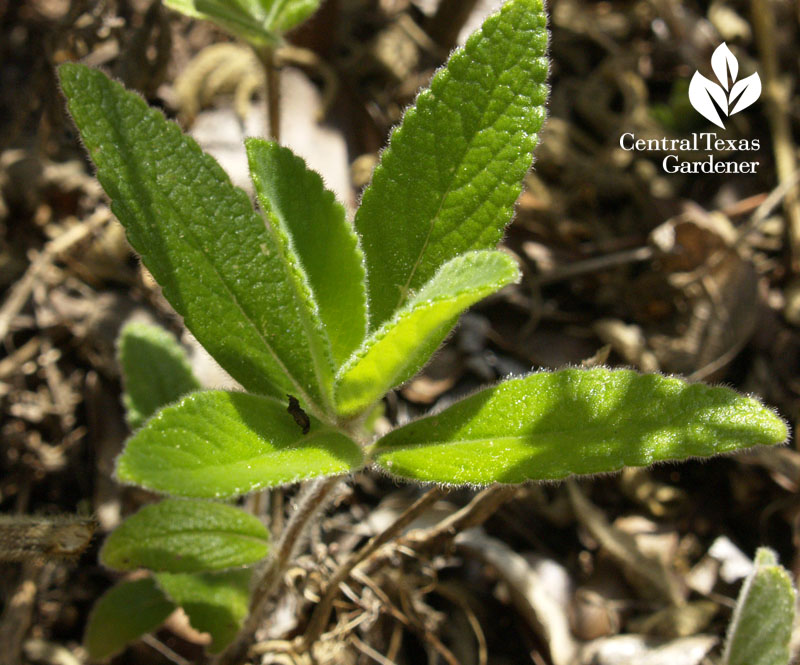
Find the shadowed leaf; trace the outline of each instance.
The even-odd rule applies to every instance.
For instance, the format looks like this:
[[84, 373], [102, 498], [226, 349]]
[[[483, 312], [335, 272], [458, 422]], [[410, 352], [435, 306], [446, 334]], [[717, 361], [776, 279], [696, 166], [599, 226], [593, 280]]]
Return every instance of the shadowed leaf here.
[[104, 660], [123, 650], [126, 644], [155, 629], [171, 614], [176, 607], [157, 586], [151, 577], [130, 582], [124, 581], [111, 588], [96, 602], [89, 617], [84, 639], [84, 644], [92, 660]]
[[130, 323], [124, 327], [120, 335], [118, 353], [123, 375], [125, 390], [123, 397], [128, 421], [132, 428], [139, 427], [160, 408], [202, 387], [190, 368], [185, 352], [173, 335], [158, 326], [136, 323]]
[[729, 629], [723, 661], [724, 665], [787, 665], [790, 661], [790, 643], [795, 614], [796, 593], [788, 571], [779, 565], [774, 552], [761, 547], [756, 554], [754, 571], [744, 582]]
[[233, 506], [206, 501], [166, 499], [156, 504], [144, 507], [114, 530], [104, 543], [100, 556], [101, 563], [116, 570], [133, 570], [143, 567], [151, 570], [171, 572], [204, 572], [244, 566], [259, 561], [267, 555], [269, 547], [269, 534], [259, 519]]
[[236, 570], [219, 573], [191, 574], [180, 574], [160, 573], [155, 576], [159, 585], [168, 596], [185, 611], [193, 628], [211, 635], [212, 641], [208, 649], [212, 653], [218, 653], [233, 640], [247, 615], [250, 595], [249, 587], [252, 570]]

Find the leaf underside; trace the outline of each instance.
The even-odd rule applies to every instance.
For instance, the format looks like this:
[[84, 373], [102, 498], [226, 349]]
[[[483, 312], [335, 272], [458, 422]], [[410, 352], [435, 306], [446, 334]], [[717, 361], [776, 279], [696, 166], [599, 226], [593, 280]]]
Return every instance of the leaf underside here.
[[724, 665], [787, 665], [790, 661], [790, 643], [795, 614], [796, 593], [789, 573], [778, 564], [775, 554], [770, 549], [762, 548], [756, 554], [755, 569], [744, 583], [729, 630], [723, 661]]
[[235, 637], [247, 615], [249, 606], [251, 570], [233, 570], [219, 573], [189, 574], [160, 573], [156, 575], [157, 582], [166, 595], [185, 611], [193, 628], [197, 630], [211, 635], [212, 641], [208, 649], [210, 653], [217, 653], [226, 647]]
[[784, 421], [758, 402], [726, 388], [705, 386], [659, 375], [641, 375], [633, 371], [599, 368], [590, 370], [572, 369], [555, 372], [545, 372], [509, 381], [480, 392], [438, 413], [395, 430], [377, 442], [372, 453], [378, 465], [393, 475], [414, 480], [454, 484], [520, 483], [532, 479], [558, 479], [574, 474], [590, 474], [614, 471], [624, 466], [645, 466], [660, 461], [709, 456], [753, 446], [783, 443], [788, 435]]
[[127, 230], [129, 240], [160, 285], [166, 297], [204, 347], [247, 391], [283, 397], [288, 391], [306, 404], [324, 404], [333, 379], [332, 361], [327, 356], [324, 332], [299, 278], [275, 236], [240, 188], [234, 187], [220, 165], [157, 110], [148, 107], [142, 99], [98, 71], [69, 62], [58, 69], [68, 106], [97, 170], [97, 177], [112, 200], [112, 209]]
[[83, 643], [93, 660], [104, 660], [123, 650], [126, 644], [155, 629], [164, 621], [176, 607], [156, 585], [152, 577], [133, 581], [124, 581], [111, 588], [96, 602], [89, 617]]
[[459, 315], [468, 307], [506, 285], [520, 279], [515, 260], [500, 251], [479, 251], [465, 254], [449, 261], [437, 273], [394, 317], [367, 339], [363, 346], [342, 369], [336, 385], [336, 401], [339, 412], [348, 415], [364, 410], [376, 402], [388, 391], [412, 377], [421, 368], [452, 329]]
[[307, 435], [288, 412], [286, 403], [269, 397], [222, 391], [207, 391], [192, 394], [176, 405], [163, 409], [130, 439], [117, 463], [117, 476], [120, 481], [134, 483], [152, 490], [180, 496], [204, 498], [229, 498], [264, 488], [287, 484], [314, 477], [347, 473], [362, 466], [363, 455], [358, 445], [342, 434], [311, 417]]
[[160, 408], [201, 387], [189, 364], [185, 353], [173, 335], [159, 326], [131, 322], [123, 328], [120, 335], [118, 353], [123, 375], [125, 388], [123, 399], [129, 424], [133, 428], [139, 427]]
[[545, 114], [548, 69], [546, 16], [541, 0], [512, 0], [486, 22], [434, 77], [429, 90], [423, 91], [392, 135], [355, 218], [367, 264], [371, 331], [380, 327], [416, 291], [424, 285], [446, 261], [469, 250], [493, 248], [501, 238], [521, 189], [521, 182], [532, 161], [532, 154]]
[[206, 501], [167, 499], [156, 504], [144, 507], [117, 527], [105, 541], [100, 554], [100, 562], [115, 570], [134, 570], [140, 568], [173, 573], [206, 572], [245, 566], [263, 559], [269, 551], [269, 534], [259, 519], [232, 506]]

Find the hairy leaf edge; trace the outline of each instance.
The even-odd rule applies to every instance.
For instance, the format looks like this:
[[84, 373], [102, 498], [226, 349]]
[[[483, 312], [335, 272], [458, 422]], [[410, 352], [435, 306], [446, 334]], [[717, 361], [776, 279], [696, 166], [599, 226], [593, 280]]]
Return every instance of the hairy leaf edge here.
[[[62, 94], [67, 101], [67, 105], [74, 126], [78, 126], [72, 114], [72, 97], [67, 94], [62, 80], [63, 72], [86, 70], [99, 72], [112, 83], [121, 87], [124, 91], [133, 95], [144, 105], [148, 114], [158, 114], [161, 120], [166, 122], [167, 130], [189, 139], [189, 145], [197, 157], [202, 160], [204, 167], [209, 169], [233, 189], [241, 202], [246, 202], [250, 210], [264, 219], [254, 208], [249, 196], [242, 188], [234, 185], [226, 171], [213, 156], [203, 150], [194, 138], [183, 132], [179, 124], [165, 115], [161, 109], [150, 106], [138, 91], [128, 89], [121, 81], [107, 74], [99, 68], [94, 68], [75, 62], [67, 62], [59, 65], [57, 81]], [[325, 423], [325, 410], [320, 408], [307, 392], [296, 377], [290, 372], [277, 352], [257, 327], [250, 316], [240, 304], [237, 298], [232, 299], [244, 315], [247, 321], [261, 340], [276, 364], [293, 385], [299, 397], [302, 396], [307, 406]], [[123, 224], [126, 237], [140, 260], [149, 269], [147, 261], [140, 248], [138, 234], [129, 232], [128, 228]], [[261, 378], [275, 390], [274, 394], [256, 393], [275, 399], [277, 394], [283, 394], [284, 390], [266, 374]], [[184, 319], [186, 314], [172, 304], [173, 299], [167, 295], [167, 288], [158, 284], [173, 309]], [[106, 189], [98, 169], [93, 160], [90, 159], [96, 180]], [[92, 154], [85, 143], [78, 127], [77, 137], [87, 155]], [[111, 203], [112, 213], [114, 209], [114, 200], [106, 194]]]
[[[508, 286], [520, 282], [522, 274], [517, 265], [508, 264], [512, 269], [500, 285], [494, 288], [488, 286], [463, 288], [458, 291], [429, 300], [424, 303], [414, 307], [404, 307], [399, 310], [375, 331], [368, 335], [361, 347], [353, 353], [337, 372], [335, 385], [337, 388], [348, 372], [358, 365], [361, 360], [394, 328], [405, 318], [419, 312], [434, 308], [438, 304], [451, 300], [456, 300], [469, 293], [478, 292], [486, 294], [479, 297], [478, 302]], [[501, 254], [500, 250], [476, 250], [459, 255], [452, 260], [473, 254], [496, 251]], [[458, 315], [447, 336], [453, 332], [461, 315]], [[437, 347], [419, 371], [427, 365], [438, 350]], [[448, 264], [443, 264], [437, 273], [441, 272]], [[409, 298], [407, 305], [413, 302], [413, 298]], [[368, 406], [363, 410], [369, 410], [374, 404]], [[417, 347], [423, 346], [427, 339]], [[435, 280], [436, 274], [431, 280]]]
[[[446, 73], [451, 60], [456, 57], [463, 57], [471, 43], [476, 43], [481, 38], [484, 27], [488, 21], [498, 20], [508, 2], [504, 0], [503, 4], [489, 15], [483, 22], [480, 28], [470, 35], [464, 45], [455, 48], [448, 57], [447, 61], [434, 71], [430, 83], [419, 91], [413, 101], [407, 106], [398, 122], [390, 131], [385, 146], [378, 152], [378, 161], [367, 184], [363, 189], [356, 212], [356, 217], [367, 199], [373, 195], [373, 183], [385, 175], [384, 157], [391, 159], [392, 144], [396, 137], [402, 135], [406, 119], [418, 114], [417, 107], [421, 98], [434, 94], [433, 88]], [[548, 81], [551, 66], [548, 54], [551, 39], [548, 32], [547, 44], [542, 57], [547, 58], [548, 64], [544, 85], [548, 91], [547, 97], [542, 105], [542, 122], [534, 137], [535, 141], [531, 154], [531, 167], [535, 161], [535, 149], [539, 143], [542, 129], [547, 119], [547, 99], [549, 95], [549, 87]], [[407, 280], [407, 285], [411, 281], [427, 245], [427, 240]], [[512, 216], [498, 234], [497, 245], [501, 242], [508, 227], [512, 223], [514, 214], [512, 211]], [[366, 280], [368, 307], [370, 302], [369, 273], [367, 269]], [[401, 296], [395, 309], [396, 313], [409, 298]], [[517, 198], [522, 193], [524, 185], [522, 181], [517, 184]], [[547, 20], [546, 1], [542, 0], [541, 9]], [[429, 238], [435, 221], [431, 220], [428, 232]], [[368, 329], [374, 332], [371, 319], [368, 319]], [[391, 316], [386, 320], [391, 320]]]
[[[610, 475], [621, 471], [626, 465], [605, 471], [586, 474], [568, 474], [560, 478], [546, 479], [531, 479], [518, 483], [506, 483], [499, 481], [483, 483], [453, 483], [444, 481], [420, 480], [394, 474], [377, 459], [380, 453], [378, 445], [387, 436], [397, 429], [435, 416], [467, 399], [486, 390], [498, 387], [507, 381], [526, 378], [536, 374], [546, 373], [552, 374], [569, 369], [586, 370], [579, 365], [568, 365], [558, 369], [542, 369], [521, 375], [510, 375], [499, 379], [494, 383], [483, 385], [464, 395], [455, 401], [429, 411], [376, 439], [365, 450], [365, 467], [374, 470], [396, 481], [412, 483], [431, 487], [480, 489], [492, 485], [521, 485], [531, 483], [540, 483], [555, 484], [573, 477], [594, 477]], [[712, 388], [724, 388], [732, 391], [741, 397], [751, 399], [773, 415], [783, 426], [785, 433], [784, 439], [774, 444], [755, 444], [737, 449], [713, 454], [708, 456], [689, 456], [680, 459], [655, 461], [640, 468], [649, 468], [661, 465], [679, 463], [685, 461], [704, 461], [716, 457], [728, 457], [749, 452], [755, 449], [771, 445], [780, 446], [786, 445], [792, 436], [790, 423], [773, 407], [765, 404], [760, 396], [754, 393], [743, 393], [726, 384], [709, 384], [698, 381], [690, 381], [681, 375], [644, 372], [634, 367], [622, 366], [613, 367], [602, 365], [596, 368], [610, 371], [623, 370], [634, 371], [638, 376], [656, 375], [664, 378], [681, 380], [686, 386], [703, 385]], [[428, 445], [424, 443], [402, 447], [408, 449]]]

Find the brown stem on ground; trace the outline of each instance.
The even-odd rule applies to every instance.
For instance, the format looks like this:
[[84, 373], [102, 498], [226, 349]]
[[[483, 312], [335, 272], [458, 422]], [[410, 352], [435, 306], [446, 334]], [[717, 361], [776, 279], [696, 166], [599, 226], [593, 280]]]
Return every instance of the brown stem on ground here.
[[[329, 620], [332, 605], [340, 586], [361, 563], [368, 562], [370, 569], [380, 565], [396, 551], [397, 546], [407, 546], [418, 552], [425, 550], [434, 550], [463, 531], [482, 524], [516, 493], [516, 486], [494, 485], [478, 493], [469, 504], [431, 528], [412, 531], [402, 538], [398, 538], [404, 528], [442, 495], [442, 490], [437, 488], [432, 489], [411, 506], [386, 530], [369, 541], [365, 547], [352, 555], [337, 571], [329, 583], [323, 598], [317, 606], [303, 636], [300, 651], [309, 650], [314, 642], [322, 635]], [[384, 547], [393, 541], [392, 546]]]
[[287, 568], [305, 542], [309, 527], [335, 494], [334, 491], [341, 481], [341, 477], [332, 477], [312, 481], [302, 490], [295, 503], [295, 507], [271, 556], [262, 570], [258, 574], [253, 590], [248, 617], [237, 637], [214, 661], [214, 665], [238, 665], [246, 660], [248, 651], [255, 639], [256, 632], [263, 622], [266, 611], [277, 587]]
[[493, 485], [480, 492], [464, 507], [439, 523], [435, 526], [428, 529], [415, 531], [402, 540], [401, 544], [409, 545], [417, 551], [435, 549], [442, 546], [445, 541], [453, 538], [465, 530], [481, 525], [498, 510], [501, 506], [513, 497], [517, 490], [515, 485]]

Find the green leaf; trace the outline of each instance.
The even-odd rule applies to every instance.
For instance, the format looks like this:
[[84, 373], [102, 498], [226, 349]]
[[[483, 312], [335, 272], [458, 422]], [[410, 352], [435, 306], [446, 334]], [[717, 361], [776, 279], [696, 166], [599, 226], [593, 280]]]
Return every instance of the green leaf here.
[[84, 644], [92, 660], [104, 660], [123, 650], [126, 644], [155, 629], [171, 614], [175, 606], [157, 586], [152, 577], [129, 582], [124, 581], [111, 588], [96, 602], [89, 617], [84, 638]]
[[167, 7], [175, 11], [182, 13], [187, 16], [198, 19], [210, 20], [209, 16], [205, 14], [197, 8], [195, 0], [163, 0], [163, 4]]
[[166, 594], [177, 604], [181, 606], [189, 617], [190, 624], [197, 630], [211, 635], [212, 642], [208, 650], [212, 653], [218, 653], [234, 639], [248, 613], [251, 570], [236, 570], [219, 573], [191, 574], [180, 574], [160, 573], [156, 575], [158, 583]]
[[358, 445], [342, 434], [320, 423], [316, 418], [310, 417], [310, 430], [306, 435], [287, 410], [287, 403], [268, 397], [222, 391], [208, 391], [189, 395], [178, 404], [163, 409], [130, 439], [118, 461], [116, 473], [119, 480], [136, 484], [152, 490], [180, 496], [204, 498], [226, 498], [269, 487], [292, 483], [309, 478], [347, 473], [363, 466], [363, 454]]
[[322, 0], [259, 0], [267, 13], [267, 23], [274, 32], [283, 33], [298, 25], [309, 17], [319, 8]]
[[705, 386], [659, 375], [641, 375], [633, 371], [599, 368], [588, 370], [574, 369], [540, 373], [509, 381], [480, 392], [436, 414], [397, 429], [376, 443], [373, 456], [381, 467], [399, 477], [450, 484], [520, 483], [530, 479], [558, 479], [574, 474], [590, 474], [614, 471], [624, 466], [645, 466], [659, 461], [708, 456], [753, 446], [779, 444], [787, 439], [787, 427], [777, 415], [757, 401], [725, 388]]
[[391, 389], [412, 377], [427, 361], [455, 324], [459, 315], [471, 305], [506, 285], [520, 279], [516, 263], [510, 256], [498, 251], [480, 251], [467, 253], [446, 263], [426, 285], [389, 321], [371, 335], [360, 349], [340, 371], [336, 388], [337, 407], [342, 414], [350, 415], [366, 409]]
[[379, 327], [448, 260], [470, 249], [492, 249], [500, 240], [521, 189], [521, 180], [532, 163], [532, 153], [544, 118], [547, 89], [545, 82], [548, 70], [546, 17], [541, 0], [510, 0], [481, 27], [435, 76], [429, 90], [423, 91], [395, 131], [367, 190], [355, 219], [367, 265], [371, 330]]
[[319, 6], [321, 0], [165, 0], [165, 4], [170, 8], [192, 17], [212, 21], [233, 34], [257, 46], [274, 45], [278, 43], [282, 34], [308, 18]]
[[183, 349], [172, 334], [158, 326], [139, 323], [129, 323], [122, 329], [118, 344], [118, 353], [123, 375], [125, 390], [123, 397], [128, 421], [132, 428], [137, 428], [160, 408], [201, 387], [200, 383], [194, 375]]
[[58, 70], [71, 112], [98, 171], [98, 178], [112, 200], [112, 209], [126, 228], [129, 240], [197, 339], [225, 369], [249, 391], [282, 396], [287, 392], [295, 395], [308, 407], [319, 412], [333, 383], [333, 368], [322, 329], [309, 293], [273, 231], [253, 209], [244, 191], [234, 187], [218, 163], [156, 109], [148, 108], [143, 100], [99, 72], [77, 64], [63, 64]]
[[212, 21], [235, 36], [257, 46], [273, 45], [278, 42], [278, 36], [271, 31], [266, 24], [258, 2], [254, 0], [194, 0], [194, 6], [200, 17]]
[[181, 573], [214, 571], [249, 565], [263, 559], [269, 551], [269, 535], [266, 528], [257, 518], [229, 505], [205, 501], [167, 499], [155, 504], [146, 506], [125, 521], [111, 533], [103, 545], [100, 555], [100, 562], [115, 570], [133, 570], [143, 567], [151, 570]]
[[269, 213], [272, 225], [282, 233], [304, 269], [319, 310], [319, 314], [330, 341], [334, 360], [338, 366], [361, 344], [366, 333], [366, 297], [363, 258], [354, 230], [346, 218], [344, 208], [337, 202], [333, 193], [326, 189], [320, 176], [307, 168], [305, 162], [286, 148], [260, 139], [246, 139], [251, 174], [262, 208]]
[[779, 565], [775, 553], [766, 548], [760, 548], [756, 554], [754, 570], [743, 584], [729, 629], [723, 660], [724, 665], [787, 665], [790, 661], [790, 642], [795, 615], [796, 592], [788, 571]]

